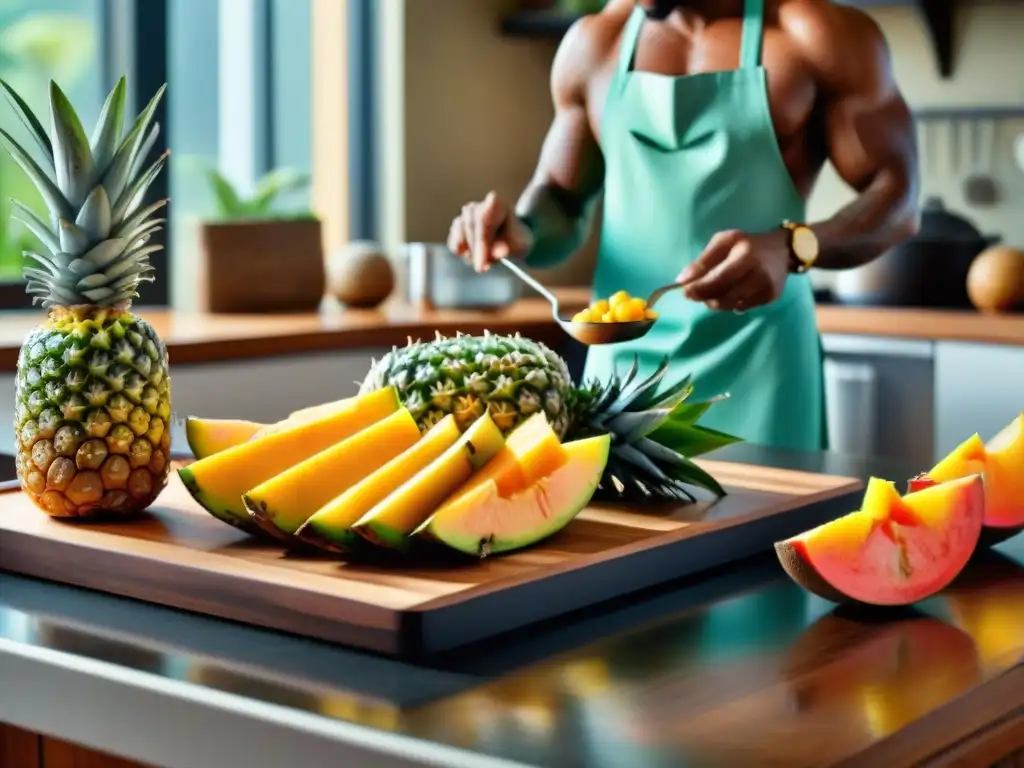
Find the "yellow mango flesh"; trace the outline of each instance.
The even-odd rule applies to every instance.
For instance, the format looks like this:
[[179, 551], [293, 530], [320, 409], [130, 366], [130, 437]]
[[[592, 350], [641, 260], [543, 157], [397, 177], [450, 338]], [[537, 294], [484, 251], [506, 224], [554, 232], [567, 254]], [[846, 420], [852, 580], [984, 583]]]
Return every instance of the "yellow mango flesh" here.
[[250, 532], [258, 531], [244, 507], [242, 495], [272, 477], [317, 453], [394, 413], [400, 406], [396, 391], [389, 387], [353, 399], [349, 407], [322, 418], [296, 425], [267, 436], [250, 440], [179, 469], [179, 476], [194, 498], [215, 517]]
[[456, 550], [475, 556], [484, 556], [525, 547], [550, 536], [568, 524], [588, 504], [600, 481], [607, 463], [610, 447], [610, 436], [606, 434], [563, 444], [567, 460], [551, 473], [530, 482], [528, 486], [504, 496], [493, 479], [477, 484], [447, 501], [415, 531], [416, 535], [443, 543]]
[[578, 312], [572, 318], [573, 322], [601, 323], [632, 322], [658, 319], [658, 313], [648, 307], [646, 299], [638, 297], [632, 297], [625, 291], [618, 291], [606, 300], [602, 299], [594, 301], [585, 309]]
[[983, 474], [986, 462], [986, 448], [979, 435], [975, 433], [947, 455], [927, 473], [929, 478], [939, 483], [943, 483], [972, 474]]
[[274, 476], [244, 494], [243, 499], [245, 506], [261, 527], [272, 533], [293, 534], [308, 518], [325, 504], [415, 444], [420, 437], [419, 426], [405, 407], [389, 416]]
[[196, 459], [202, 459], [251, 439], [263, 437], [331, 414], [349, 407], [352, 397], [294, 411], [286, 418], [269, 424], [237, 419], [210, 419], [195, 417], [186, 417], [186, 437], [190, 448]]
[[928, 478], [938, 483], [944, 483], [979, 473], [984, 476], [986, 503], [985, 525], [991, 528], [1012, 530], [1024, 525], [1024, 414], [1021, 414], [987, 443], [983, 443], [979, 435], [975, 434], [958, 446], [926, 474]]
[[354, 398], [344, 398], [338, 400], [332, 401], [303, 408], [292, 411], [287, 418], [290, 420], [306, 420], [318, 418], [344, 408], [350, 404]]
[[455, 444], [419, 472], [408, 482], [396, 489], [352, 526], [352, 530], [370, 542], [391, 548], [404, 549], [408, 546], [408, 535], [421, 523], [454, 491], [497, 454], [505, 444], [505, 439], [489, 414], [485, 413], [471, 425]]
[[310, 517], [296, 534], [312, 542], [345, 549], [357, 543], [360, 538], [350, 527], [398, 488], [409, 481], [459, 441], [461, 434], [454, 416], [449, 414], [431, 428], [419, 441], [372, 473], [325, 504]]
[[268, 425], [246, 420], [224, 419], [207, 419], [196, 417], [187, 417], [185, 427], [187, 443], [196, 459], [202, 459], [232, 447], [248, 440]]
[[301, 425], [322, 419], [334, 414], [348, 410], [356, 398], [344, 399], [306, 408], [293, 412], [286, 418], [265, 426], [256, 433], [252, 439], [257, 439]]
[[523, 489], [540, 478], [549, 475], [568, 460], [568, 454], [543, 413], [537, 413], [529, 418], [507, 437], [505, 445], [494, 458], [472, 476], [455, 494], [467, 492], [479, 485], [490, 482], [495, 483], [500, 494], [506, 496]]

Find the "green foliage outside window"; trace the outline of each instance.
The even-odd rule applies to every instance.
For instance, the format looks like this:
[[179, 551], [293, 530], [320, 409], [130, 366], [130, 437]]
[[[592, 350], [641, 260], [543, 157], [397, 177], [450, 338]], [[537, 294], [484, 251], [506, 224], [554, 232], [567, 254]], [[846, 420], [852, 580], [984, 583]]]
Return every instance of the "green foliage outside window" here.
[[[35, 11], [38, 0], [4, 0], [0, 5], [0, 76], [24, 97], [36, 114], [48, 115], [48, 80], [56, 80], [65, 91], [72, 91], [94, 62], [96, 31], [91, 20], [75, 14]], [[33, 184], [6, 152], [0, 154], [0, 281], [19, 280], [21, 276], [22, 250], [37, 248], [37, 240], [20, 224], [11, 220], [11, 198], [17, 199], [45, 218], [47, 210]], [[0, 126], [22, 142], [24, 129], [7, 102], [0, 104]]]

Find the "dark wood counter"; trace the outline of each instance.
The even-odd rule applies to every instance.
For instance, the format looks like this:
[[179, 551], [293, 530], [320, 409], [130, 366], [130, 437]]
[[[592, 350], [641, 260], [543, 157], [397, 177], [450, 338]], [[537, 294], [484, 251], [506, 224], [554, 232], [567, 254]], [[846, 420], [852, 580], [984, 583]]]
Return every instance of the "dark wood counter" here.
[[998, 315], [981, 313], [971, 310], [933, 310], [856, 307], [821, 305], [817, 308], [817, 322], [821, 333], [862, 335], [937, 341], [941, 340], [1014, 345], [1024, 346], [1024, 313]]
[[[565, 338], [552, 321], [549, 305], [540, 299], [524, 299], [505, 309], [493, 311], [450, 310], [428, 310], [394, 302], [379, 310], [327, 311], [321, 314], [250, 315], [209, 315], [176, 313], [168, 310], [140, 310], [168, 345], [172, 364], [190, 364], [256, 358], [330, 350], [371, 348], [405, 344], [408, 338], [432, 337], [436, 331], [449, 336], [459, 332], [477, 334], [487, 330], [497, 333], [519, 332], [547, 343], [560, 344]], [[818, 307], [818, 326], [822, 333], [849, 334], [932, 340], [939, 339], [1001, 344], [1024, 345], [1024, 314], [993, 316], [970, 311], [939, 311], [844, 307], [827, 305]], [[29, 330], [41, 321], [41, 312], [0, 312], [0, 371], [14, 371], [19, 347]], [[570, 288], [558, 290], [566, 309], [584, 306], [589, 296], [586, 288]]]

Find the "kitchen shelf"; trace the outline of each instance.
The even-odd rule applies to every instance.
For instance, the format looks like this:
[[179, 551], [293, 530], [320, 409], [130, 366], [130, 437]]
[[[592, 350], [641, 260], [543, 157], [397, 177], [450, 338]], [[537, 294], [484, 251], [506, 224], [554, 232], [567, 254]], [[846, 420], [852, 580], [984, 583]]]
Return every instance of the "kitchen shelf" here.
[[941, 107], [924, 107], [912, 110], [916, 120], [991, 120], [1024, 119], [1024, 106], [945, 106]]
[[565, 34], [573, 23], [580, 18], [581, 15], [550, 10], [521, 11], [505, 17], [501, 22], [501, 31], [505, 36], [550, 39], [559, 39]]
[[[952, 76], [954, 68], [953, 33], [957, 0], [836, 0], [841, 4], [865, 8], [875, 7], [912, 6], [917, 8], [927, 29], [941, 76], [946, 79]], [[520, 11], [505, 17], [501, 22], [502, 34], [513, 37], [548, 39], [560, 39], [581, 15], [553, 10]]]

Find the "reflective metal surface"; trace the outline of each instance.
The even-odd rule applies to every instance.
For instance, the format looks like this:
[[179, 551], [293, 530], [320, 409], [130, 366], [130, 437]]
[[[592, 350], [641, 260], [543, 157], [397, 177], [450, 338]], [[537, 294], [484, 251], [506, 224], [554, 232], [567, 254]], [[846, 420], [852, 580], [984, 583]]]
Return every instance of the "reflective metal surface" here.
[[1024, 659], [1024, 534], [1002, 545], [996, 554], [974, 563], [952, 589], [910, 611], [857, 614], [805, 594], [785, 577], [773, 556], [765, 556], [648, 594], [415, 666], [381, 657], [62, 586], [0, 574], [0, 638], [35, 645], [326, 716], [537, 765], [554, 766], [816, 766], [858, 755], [972, 690], [1007, 673]]

